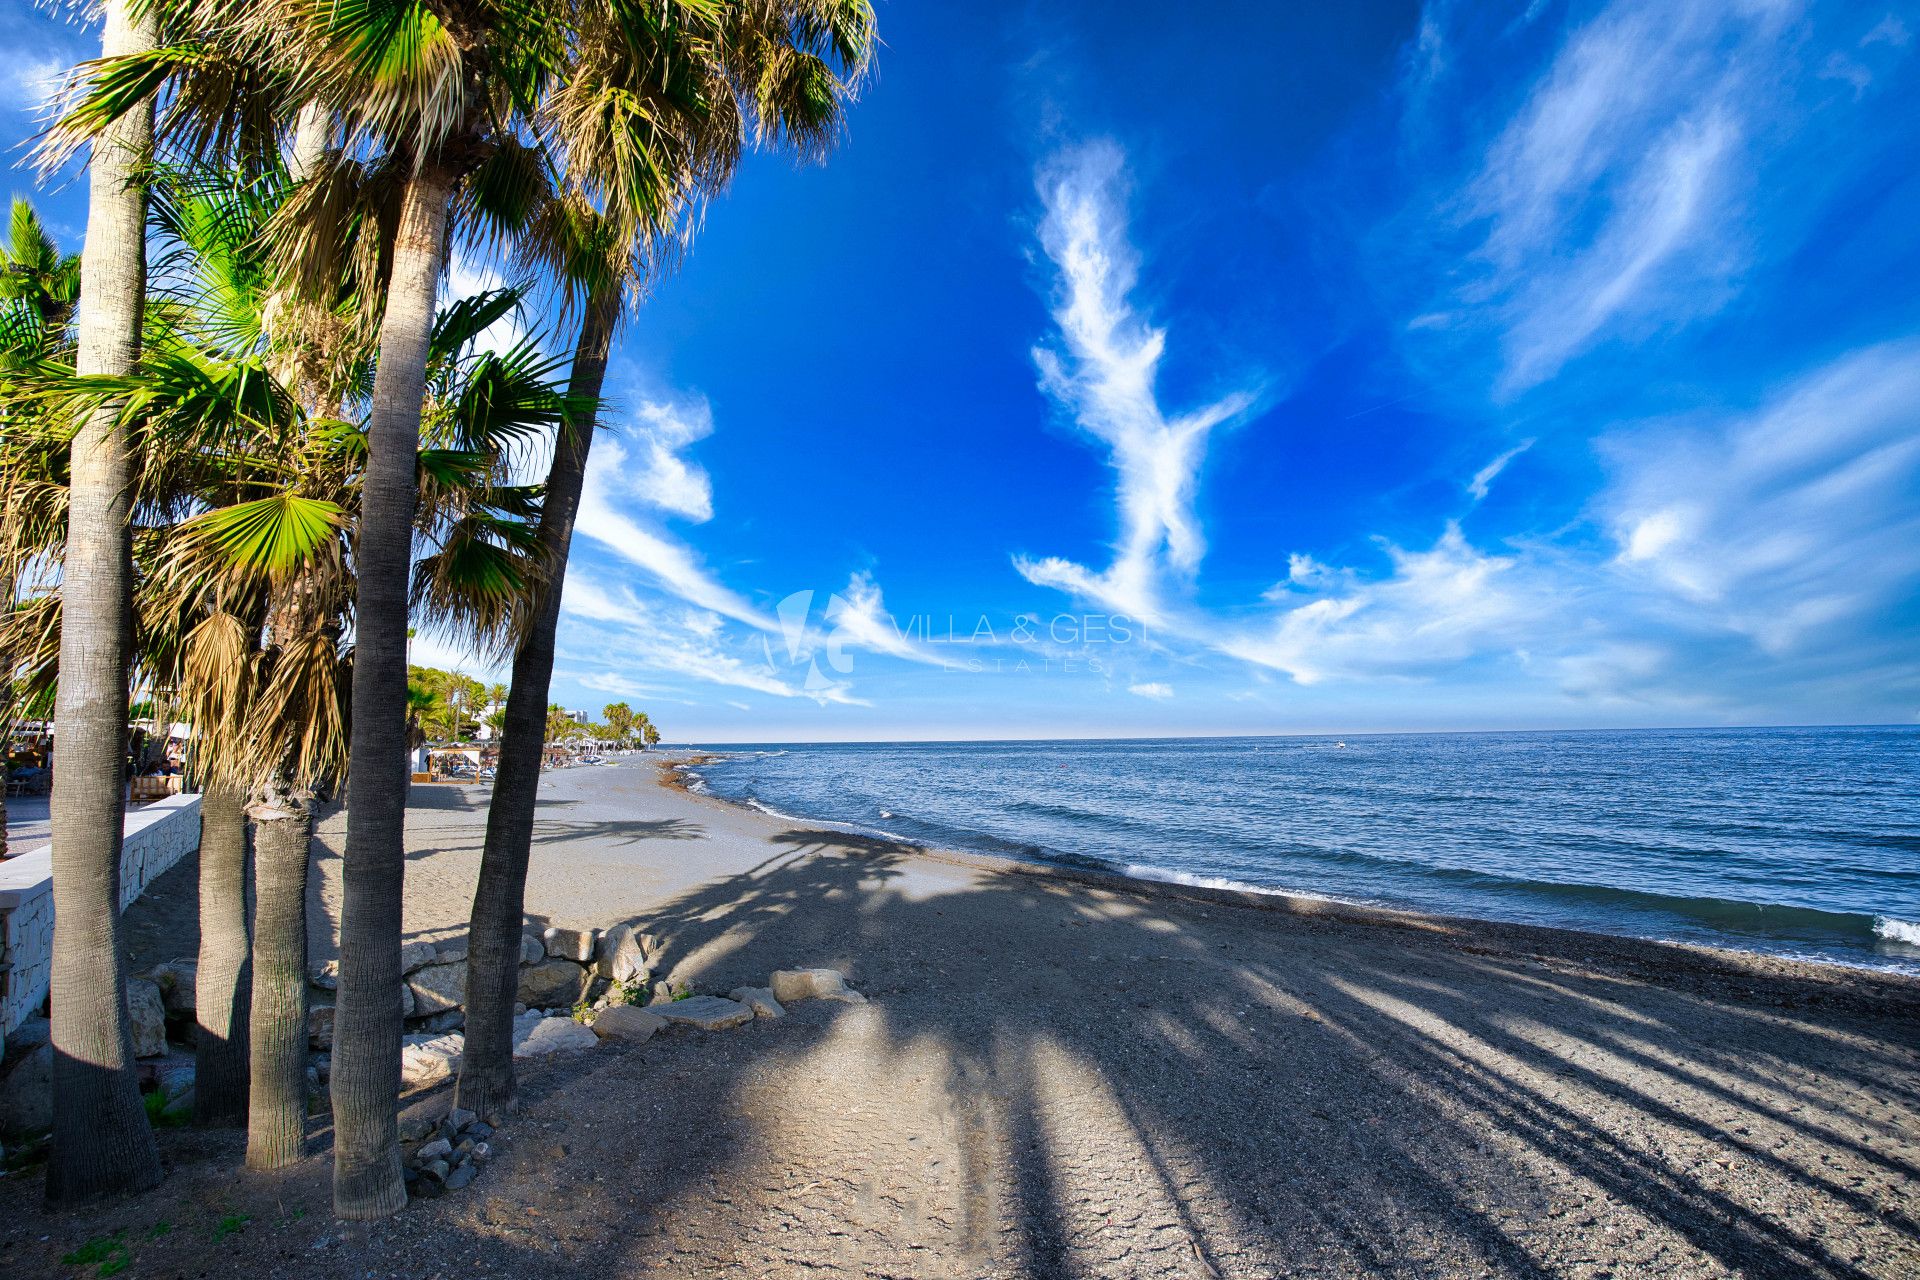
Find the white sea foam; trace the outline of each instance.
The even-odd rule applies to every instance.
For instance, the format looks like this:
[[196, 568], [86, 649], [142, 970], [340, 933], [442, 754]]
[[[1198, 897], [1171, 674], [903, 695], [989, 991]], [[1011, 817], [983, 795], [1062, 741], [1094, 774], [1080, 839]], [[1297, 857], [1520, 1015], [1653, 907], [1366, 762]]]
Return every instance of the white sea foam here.
[[1874, 924], [1874, 933], [1882, 939], [1910, 946], [1920, 947], [1920, 923], [1911, 922], [1885, 916], [1876, 916]]
[[1258, 894], [1268, 896], [1282, 896], [1328, 902], [1349, 902], [1353, 901], [1326, 895], [1250, 883], [1229, 878], [1194, 874], [1139, 864], [1129, 864], [1123, 868], [1121, 873], [1129, 878], [1201, 888]]

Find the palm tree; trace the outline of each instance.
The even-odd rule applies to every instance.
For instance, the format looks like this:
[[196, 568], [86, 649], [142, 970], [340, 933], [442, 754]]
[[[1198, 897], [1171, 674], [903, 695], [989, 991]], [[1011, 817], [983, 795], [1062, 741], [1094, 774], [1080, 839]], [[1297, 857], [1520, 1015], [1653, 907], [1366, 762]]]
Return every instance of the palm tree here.
[[[156, 1185], [162, 1176], [158, 1156], [134, 1078], [118, 923], [129, 661], [131, 466], [124, 421], [114, 405], [100, 405], [81, 422], [70, 452], [69, 513], [63, 567], [60, 672], [55, 714], [59, 737], [51, 822], [55, 920], [51, 983], [54, 1125], [46, 1187], [49, 1204], [64, 1206]], [[131, 110], [98, 136], [90, 161], [88, 219], [76, 361], [79, 374], [125, 375], [138, 359], [146, 275], [144, 186], [139, 175], [153, 136], [151, 108]], [[104, 56], [137, 53], [151, 46], [155, 30], [152, 14], [135, 16], [126, 0], [107, 0], [102, 49]]]
[[[311, 828], [306, 792], [344, 768], [348, 617], [353, 595], [345, 524], [357, 497], [365, 431], [341, 421], [315, 421], [273, 380], [259, 312], [268, 291], [234, 254], [258, 251], [246, 206], [257, 184], [236, 189], [224, 176], [163, 174], [155, 200], [162, 241], [182, 246], [163, 261], [177, 281], [150, 305], [149, 355], [137, 377], [78, 379], [80, 393], [137, 406], [146, 462], [135, 497], [147, 520], [139, 537], [138, 648], [150, 682], [176, 687], [197, 730], [210, 825], [244, 793], [260, 836], [251, 1011], [213, 1029], [231, 1043], [251, 1021], [251, 1088], [242, 1054], [238, 1106], [250, 1096], [248, 1163], [276, 1168], [301, 1154], [306, 1059], [304, 888]], [[429, 448], [423, 452], [419, 536], [434, 548], [419, 564], [414, 589], [423, 622], [443, 628], [497, 626], [535, 573], [530, 558], [534, 493], [505, 482], [507, 452], [523, 435], [553, 426], [564, 407], [547, 365], [526, 348], [500, 355], [473, 353], [473, 339], [518, 298], [511, 293], [455, 303], [436, 325]], [[26, 518], [8, 522], [4, 569], [56, 552], [65, 437], [49, 424], [0, 437], [0, 504]], [[57, 609], [27, 612], [31, 627], [0, 630], [0, 648], [39, 648], [33, 690], [52, 682], [46, 635], [59, 636]], [[213, 901], [213, 869], [244, 879], [244, 832], [234, 831], [232, 855], [210, 827], [203, 857], [203, 900]], [[225, 1006], [224, 964], [203, 975], [212, 999]], [[234, 928], [245, 961], [245, 917]]]
[[[210, 5], [205, 29], [175, 51], [122, 63], [116, 83], [73, 114], [93, 131], [172, 78], [184, 78], [181, 112], [202, 140], [229, 126], [245, 134], [247, 118], [206, 85], [280, 78], [281, 99], [331, 107], [345, 133], [340, 154], [393, 177], [400, 187], [390, 213], [359, 206], [394, 228], [377, 258], [389, 287], [368, 305], [379, 339], [362, 499], [353, 528], [359, 585], [350, 803], [334, 1070], [337, 1211], [345, 1218], [383, 1217], [405, 1202], [394, 1126], [401, 1019], [390, 994], [398, 982], [406, 769], [398, 743], [404, 723], [407, 580], [429, 331], [454, 202], [496, 230], [523, 226], [534, 198], [559, 178], [571, 197], [610, 222], [620, 244], [669, 225], [695, 188], [717, 186], [739, 150], [743, 104], [765, 135], [835, 105], [835, 79], [816, 47], [855, 66], [871, 47], [871, 11], [865, 0], [684, 0], [636, 5], [627, 0], [501, 8], [484, 0], [452, 0], [430, 6], [395, 0], [339, 5], [313, 0], [275, 0], [253, 7]], [[327, 171], [280, 218], [290, 263], [300, 269], [326, 261], [343, 213], [354, 212]], [[575, 380], [598, 379], [618, 309], [615, 297], [592, 296]], [[536, 736], [545, 687], [509, 716], [509, 738]], [[565, 536], [542, 534], [546, 565], [564, 561]], [[573, 498], [548, 530], [571, 532]], [[555, 157], [565, 158], [565, 174], [548, 172]], [[225, 80], [199, 72], [217, 63]]]
[[656, 726], [649, 722], [643, 725], [643, 739], [646, 745], [650, 747], [658, 744], [661, 736]]
[[[17, 197], [12, 206], [6, 245], [0, 247], [0, 377], [47, 361], [54, 348], [69, 346], [67, 326], [79, 293], [80, 267], [78, 255], [61, 253], [42, 225], [31, 202]], [[0, 860], [8, 855], [5, 796], [15, 713], [12, 679], [15, 664], [8, 653], [0, 652]], [[18, 586], [14, 573], [0, 574], [0, 592], [4, 592], [4, 608], [11, 613]], [[17, 416], [17, 407], [6, 416]]]
[[623, 742], [632, 734], [635, 722], [633, 710], [623, 701], [607, 705], [603, 709], [603, 717], [614, 739]]
[[[550, 466], [539, 536], [548, 573], [516, 648], [504, 738], [489, 810], [487, 834], [469, 927], [466, 1030], [457, 1094], [460, 1106], [489, 1117], [512, 1107], [516, 1088], [510, 1044], [524, 897], [540, 771], [539, 718], [550, 689], [562, 585], [611, 343], [652, 241], [680, 213], [686, 196], [725, 187], [738, 157], [744, 119], [753, 119], [763, 139], [791, 144], [804, 153], [823, 153], [839, 126], [842, 101], [868, 65], [876, 33], [870, 0], [779, 0], [727, 5], [717, 25], [690, 41], [667, 31], [652, 62], [584, 40], [575, 66], [554, 93], [551, 109], [579, 157], [617, 159], [638, 152], [671, 176], [667, 189], [682, 196], [670, 204], [597, 205], [587, 196], [620, 165], [575, 163], [573, 197], [545, 204], [522, 245], [526, 257], [547, 264], [572, 296], [584, 296], [570, 394], [595, 409], [562, 429]], [[652, 131], [636, 136], [608, 123], [608, 102], [649, 103]]]

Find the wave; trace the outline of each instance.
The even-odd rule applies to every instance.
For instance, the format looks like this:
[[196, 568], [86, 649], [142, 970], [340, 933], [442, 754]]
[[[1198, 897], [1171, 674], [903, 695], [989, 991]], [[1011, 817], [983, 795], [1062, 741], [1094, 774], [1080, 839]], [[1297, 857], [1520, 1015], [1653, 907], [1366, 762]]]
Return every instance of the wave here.
[[1290, 889], [1284, 889], [1223, 877], [1176, 871], [1144, 864], [1128, 864], [1118, 869], [1120, 873], [1131, 879], [1201, 888], [1256, 894], [1267, 896], [1282, 896], [1326, 902], [1353, 902], [1354, 900]]
[[1875, 936], [1886, 941], [1906, 946], [1920, 947], [1920, 923], [1906, 921], [1886, 916], [1875, 916], [1873, 930]]

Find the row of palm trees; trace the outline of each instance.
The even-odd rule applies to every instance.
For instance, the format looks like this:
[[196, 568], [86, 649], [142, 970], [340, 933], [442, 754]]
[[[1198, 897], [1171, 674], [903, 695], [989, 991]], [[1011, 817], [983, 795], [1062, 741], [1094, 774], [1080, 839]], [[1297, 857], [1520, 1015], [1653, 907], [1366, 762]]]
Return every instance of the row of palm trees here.
[[[511, 1030], [533, 813], [563, 577], [611, 344], [628, 307], [683, 248], [703, 201], [724, 187], [750, 145], [823, 155], [875, 47], [869, 0], [565, 0], [531, 7], [488, 0], [107, 0], [101, 58], [80, 68], [40, 154], [50, 166], [89, 146], [88, 235], [70, 315], [44, 314], [40, 348], [9, 354], [5, 457], [9, 607], [0, 660], [26, 697], [50, 698], [60, 738], [53, 799], [55, 1120], [46, 1194], [61, 1205], [151, 1187], [162, 1175], [131, 1067], [116, 907], [128, 690], [140, 678], [178, 690], [205, 742], [199, 1119], [248, 1122], [248, 1164], [270, 1168], [302, 1149], [304, 882], [314, 793], [344, 780], [348, 814], [332, 1083], [336, 1212], [349, 1220], [384, 1216], [405, 1203], [397, 1138], [408, 628], [417, 621], [512, 659], [502, 751], [470, 926], [462, 1106], [495, 1118], [514, 1104]], [[474, 340], [526, 297], [517, 289], [439, 304], [452, 245], [512, 263], [577, 331], [565, 377], [530, 344], [494, 354]], [[556, 435], [543, 484], [515, 480], [519, 444], [539, 429]], [[250, 826], [257, 893], [250, 921], [243, 892]]]

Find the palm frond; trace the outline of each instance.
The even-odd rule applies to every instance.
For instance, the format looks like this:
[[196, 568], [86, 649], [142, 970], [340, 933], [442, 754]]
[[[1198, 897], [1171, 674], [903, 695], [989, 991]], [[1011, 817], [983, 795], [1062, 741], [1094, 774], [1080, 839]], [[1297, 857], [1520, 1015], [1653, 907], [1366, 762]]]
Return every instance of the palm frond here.
[[337, 503], [283, 492], [274, 496], [210, 510], [184, 523], [180, 534], [185, 545], [215, 551], [238, 573], [261, 573], [278, 578], [323, 559], [347, 524], [346, 513]]

